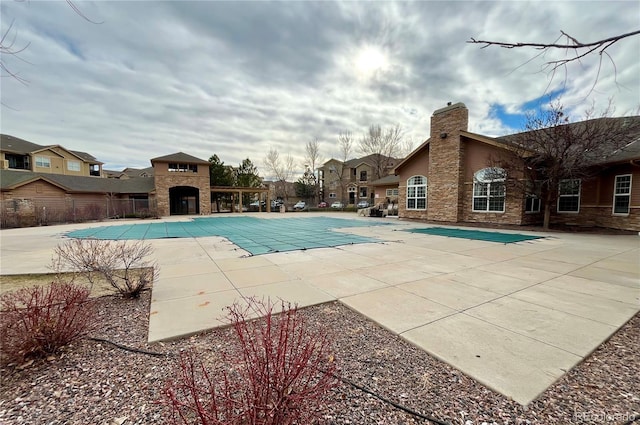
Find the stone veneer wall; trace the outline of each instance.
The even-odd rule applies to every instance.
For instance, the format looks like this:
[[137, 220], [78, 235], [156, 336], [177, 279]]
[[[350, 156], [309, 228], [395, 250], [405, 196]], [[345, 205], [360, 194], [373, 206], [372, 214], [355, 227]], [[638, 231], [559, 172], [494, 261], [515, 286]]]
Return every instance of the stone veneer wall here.
[[552, 211], [550, 219], [551, 224], [560, 224], [581, 226], [590, 227], [594, 226], [635, 231], [640, 231], [640, 208], [631, 208], [629, 215], [612, 215], [612, 206], [581, 206], [579, 214], [563, 213], [559, 214]]
[[[463, 200], [464, 190], [462, 174], [462, 166], [464, 159], [460, 131], [466, 131], [468, 126], [468, 111], [464, 103], [457, 103], [435, 111], [431, 119], [431, 133], [429, 151], [429, 169], [426, 218], [430, 220], [454, 222], [460, 221], [460, 216]], [[407, 216], [423, 214], [421, 212], [415, 212], [407, 211]]]
[[473, 206], [473, 181], [463, 183], [463, 211], [460, 216], [462, 221], [469, 222], [475, 222], [519, 225], [523, 224], [525, 201], [520, 190], [514, 184], [507, 181], [505, 206], [505, 212], [501, 213], [497, 212], [475, 212], [472, 210]]
[[207, 168], [207, 174], [203, 175], [199, 173], [170, 173], [166, 175], [154, 175], [158, 215], [161, 216], [170, 216], [170, 204], [169, 189], [178, 186], [187, 186], [194, 187], [199, 189], [199, 208], [200, 214], [211, 214], [211, 193], [210, 181]]

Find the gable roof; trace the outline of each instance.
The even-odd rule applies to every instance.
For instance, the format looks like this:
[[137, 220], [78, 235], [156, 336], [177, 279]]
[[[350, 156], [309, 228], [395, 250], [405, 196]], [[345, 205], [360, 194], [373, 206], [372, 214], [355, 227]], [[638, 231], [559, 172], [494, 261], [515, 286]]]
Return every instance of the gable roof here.
[[155, 183], [153, 178], [140, 178], [123, 180], [86, 176], [77, 176], [41, 173], [37, 173], [28, 171], [6, 170], [0, 170], [0, 189], [4, 191], [12, 190], [32, 182], [39, 180], [45, 181], [59, 187], [68, 192], [101, 193], [119, 193], [123, 194], [136, 193], [148, 193], [153, 191], [155, 187]]
[[45, 148], [45, 146], [40, 145], [9, 135], [4, 134], [0, 134], [0, 150], [2, 151], [14, 153], [19, 154], [26, 154]]
[[151, 163], [158, 162], [173, 162], [184, 163], [205, 164], [209, 164], [209, 162], [204, 160], [182, 152], [175, 153], [151, 159]]
[[94, 157], [86, 152], [70, 150], [60, 145], [41, 145], [31, 142], [6, 134], [0, 134], [0, 150], [6, 152], [24, 155], [35, 153], [48, 149], [59, 148], [73, 155], [86, 162], [89, 162], [93, 164], [103, 164]]

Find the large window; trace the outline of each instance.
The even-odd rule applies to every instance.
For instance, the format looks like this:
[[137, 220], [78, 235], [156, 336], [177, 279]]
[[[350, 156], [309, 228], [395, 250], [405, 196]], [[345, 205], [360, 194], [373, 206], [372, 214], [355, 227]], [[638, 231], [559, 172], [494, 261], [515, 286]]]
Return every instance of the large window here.
[[78, 172], [81, 171], [81, 166], [80, 162], [76, 161], [67, 161], [67, 170], [72, 171]]
[[579, 213], [580, 199], [581, 179], [566, 179], [559, 182], [559, 192], [557, 212], [562, 213]]
[[425, 210], [427, 207], [427, 178], [424, 176], [414, 176], [407, 180], [407, 210]]
[[360, 192], [359, 194], [360, 198], [367, 198], [367, 187], [360, 187]]
[[624, 215], [629, 214], [630, 210], [631, 186], [631, 175], [619, 175], [615, 177], [613, 208], [613, 214], [622, 214]]
[[504, 169], [496, 167], [490, 167], [478, 171], [474, 174], [473, 193], [473, 203], [472, 208], [474, 212], [505, 212], [505, 207], [506, 190], [505, 185], [506, 173]]
[[367, 181], [367, 171], [361, 171], [360, 174], [360, 181]]
[[51, 168], [51, 164], [50, 159], [49, 157], [41, 156], [36, 156], [35, 159], [36, 167], [47, 168]]
[[168, 167], [168, 171], [173, 172], [190, 172], [197, 173], [197, 164], [172, 163], [169, 163]]

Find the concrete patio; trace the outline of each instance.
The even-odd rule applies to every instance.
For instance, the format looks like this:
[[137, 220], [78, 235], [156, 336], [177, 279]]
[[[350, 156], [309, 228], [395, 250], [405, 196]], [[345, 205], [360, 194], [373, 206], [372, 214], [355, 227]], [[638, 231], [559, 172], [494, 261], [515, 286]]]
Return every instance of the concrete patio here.
[[[337, 300], [488, 386], [522, 404], [527, 404], [595, 348], [640, 310], [640, 238], [636, 236], [606, 236], [587, 234], [545, 234], [546, 238], [507, 245], [487, 242], [410, 233], [400, 230], [428, 225], [387, 219], [394, 225], [343, 229], [338, 231], [378, 238], [380, 242], [268, 254], [248, 257], [246, 252], [221, 237], [150, 240], [161, 272], [153, 287], [148, 341], [157, 341], [194, 333], [223, 323], [224, 307], [250, 296], [280, 298], [304, 306]], [[2, 230], [0, 273], [5, 274], [45, 272], [54, 248], [68, 231], [106, 224], [95, 223], [49, 227]], [[291, 214], [262, 214], [260, 218], [285, 219]], [[330, 216], [354, 219], [355, 214], [329, 214]], [[368, 221], [384, 219], [361, 218]]]

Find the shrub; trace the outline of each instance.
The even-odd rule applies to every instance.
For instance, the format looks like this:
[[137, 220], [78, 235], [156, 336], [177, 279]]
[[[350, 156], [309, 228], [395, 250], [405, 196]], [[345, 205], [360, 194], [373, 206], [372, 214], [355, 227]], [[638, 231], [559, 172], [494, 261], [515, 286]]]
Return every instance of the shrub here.
[[87, 335], [95, 326], [95, 306], [89, 298], [89, 289], [70, 283], [54, 282], [47, 286], [36, 286], [5, 293], [0, 296], [0, 340], [4, 357], [13, 360], [22, 360], [56, 353], [58, 349]]
[[152, 283], [155, 277], [155, 264], [148, 259], [153, 252], [151, 246], [141, 241], [114, 241], [91, 239], [70, 239], [55, 248], [51, 268], [58, 273], [69, 271], [80, 273], [93, 285], [98, 277], [102, 277], [119, 293], [126, 298], [138, 298], [142, 292]]
[[[189, 351], [181, 355], [176, 378], [167, 382], [165, 386], [163, 403], [171, 409], [171, 424], [200, 424], [204, 425], [221, 424], [280, 425], [309, 423], [317, 416], [318, 408], [325, 401], [330, 389], [337, 385], [336, 367], [328, 335], [321, 331], [311, 331], [295, 307], [282, 303], [280, 315], [274, 314], [272, 304], [251, 300], [247, 309], [235, 304], [229, 308], [229, 317], [236, 339], [230, 350], [222, 353], [211, 353], [212, 358], [220, 358], [224, 365], [210, 371], [197, 354]], [[249, 312], [266, 316], [262, 319], [249, 321]]]

